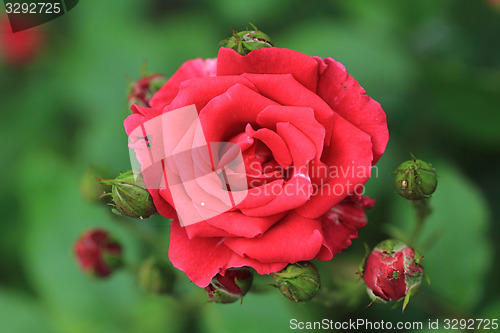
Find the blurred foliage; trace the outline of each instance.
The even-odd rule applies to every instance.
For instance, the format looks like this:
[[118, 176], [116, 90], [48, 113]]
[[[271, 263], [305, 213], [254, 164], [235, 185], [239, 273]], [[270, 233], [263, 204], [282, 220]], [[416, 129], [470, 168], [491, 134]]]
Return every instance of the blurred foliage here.
[[[288, 331], [290, 318], [307, 321], [329, 318], [336, 321], [363, 318], [373, 321], [424, 321], [437, 318], [500, 318], [499, 268], [492, 263], [499, 261], [499, 237], [500, 201], [497, 166], [500, 162], [500, 98], [500, 8], [485, 0], [362, 1], [242, 0], [158, 0], [117, 2], [84, 0], [68, 14], [41, 27], [48, 37], [39, 58], [21, 68], [0, 64], [0, 141], [4, 143], [0, 161], [2, 174], [0, 242], [0, 324], [3, 332], [225, 332]], [[366, 191], [379, 202], [369, 213], [369, 225], [360, 232], [360, 239], [331, 262], [317, 264], [323, 280], [322, 295], [308, 304], [292, 304], [277, 292], [247, 294], [242, 304], [224, 306], [204, 303], [205, 295], [179, 271], [177, 290], [183, 298], [151, 296], [140, 293], [132, 276], [124, 271], [105, 281], [94, 281], [80, 272], [72, 255], [73, 243], [84, 230], [98, 225], [110, 229], [125, 243], [127, 260], [137, 262], [154, 252], [168, 256], [168, 223], [158, 216], [142, 222], [114, 218], [106, 206], [84, 201], [80, 192], [80, 182], [90, 164], [105, 167], [113, 174], [129, 168], [128, 151], [122, 122], [128, 111], [126, 105], [126, 76], [138, 79], [142, 62], [147, 61], [149, 71], [171, 75], [182, 62], [193, 57], [216, 57], [219, 41], [229, 36], [231, 28], [243, 29], [250, 21], [271, 36], [277, 46], [291, 48], [312, 55], [338, 59], [387, 112], [391, 140]], [[372, 246], [388, 236], [383, 226], [388, 223], [409, 231], [414, 219], [409, 204], [394, 194], [390, 172], [411, 153], [434, 164], [440, 177], [437, 191], [431, 202], [434, 212], [417, 244], [421, 249], [432, 284], [423, 286], [402, 316], [400, 310], [377, 304], [365, 309], [370, 302], [355, 272], [364, 254], [363, 241]], [[143, 243], [136, 242], [134, 234], [142, 234]], [[158, 245], [148, 246], [152, 238]]]

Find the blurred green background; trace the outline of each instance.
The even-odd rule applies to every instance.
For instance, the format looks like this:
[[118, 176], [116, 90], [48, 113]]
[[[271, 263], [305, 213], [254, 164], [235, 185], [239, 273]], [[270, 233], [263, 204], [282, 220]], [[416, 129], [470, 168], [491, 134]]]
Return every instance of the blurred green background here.
[[[0, 63], [0, 139], [2, 143], [0, 209], [0, 332], [107, 332], [288, 332], [291, 317], [305, 322], [325, 318], [336, 321], [363, 318], [373, 321], [423, 321], [450, 318], [500, 318], [499, 250], [500, 184], [498, 173], [500, 162], [500, 8], [487, 0], [354, 1], [252, 0], [187, 0], [109, 1], [85, 0], [61, 18], [41, 26], [48, 36], [36, 60], [17, 68]], [[218, 305], [205, 303], [205, 294], [178, 271], [177, 291], [186, 294], [182, 300], [140, 293], [130, 272], [123, 271], [102, 282], [81, 273], [72, 254], [73, 243], [84, 230], [100, 225], [113, 231], [125, 244], [127, 261], [138, 262], [154, 250], [167, 256], [167, 224], [159, 216], [142, 222], [115, 219], [106, 206], [84, 201], [79, 184], [89, 165], [101, 166], [116, 174], [129, 168], [127, 140], [121, 123], [127, 114], [126, 75], [138, 79], [142, 62], [147, 61], [148, 71], [171, 75], [182, 62], [195, 57], [216, 57], [219, 41], [229, 36], [231, 28], [242, 30], [250, 21], [271, 36], [276, 46], [291, 48], [310, 55], [330, 56], [341, 62], [387, 113], [390, 132], [388, 149], [378, 164], [378, 176], [369, 181], [366, 192], [379, 203], [368, 212], [369, 225], [360, 232], [360, 239], [331, 262], [318, 262], [323, 284], [320, 296], [308, 304], [293, 304], [276, 291], [249, 294], [242, 304]], [[377, 304], [366, 308], [370, 301], [355, 272], [364, 254], [364, 241], [371, 247], [387, 237], [388, 224], [407, 234], [415, 223], [410, 205], [393, 193], [391, 173], [411, 152], [434, 165], [440, 178], [437, 191], [431, 202], [434, 212], [417, 244], [423, 254], [431, 285], [424, 284], [403, 315], [399, 307]], [[162, 231], [163, 239], [155, 250], [138, 241], [129, 229], [135, 228], [145, 235]]]

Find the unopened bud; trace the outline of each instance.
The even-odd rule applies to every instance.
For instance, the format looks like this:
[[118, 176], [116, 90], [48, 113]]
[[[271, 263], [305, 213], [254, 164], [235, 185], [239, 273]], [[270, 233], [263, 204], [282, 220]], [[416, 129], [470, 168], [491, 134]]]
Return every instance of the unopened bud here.
[[256, 49], [267, 47], [272, 47], [273, 45], [270, 37], [261, 31], [260, 31], [253, 25], [251, 24], [252, 30], [247, 30], [239, 32], [234, 31], [233, 36], [220, 42], [222, 46], [236, 50], [240, 55], [245, 55]]
[[154, 74], [145, 76], [129, 85], [128, 104], [130, 108], [134, 104], [150, 107], [149, 102], [152, 97], [163, 85], [166, 81], [166, 77], [161, 74]]
[[294, 264], [290, 264], [279, 272], [271, 274], [277, 284], [276, 287], [278, 287], [283, 295], [294, 302], [303, 302], [311, 300], [317, 293], [320, 287], [320, 276], [317, 269], [313, 263], [307, 261], [303, 261]]
[[137, 185], [132, 170], [130, 170], [122, 174], [113, 180], [105, 180], [99, 179], [100, 182], [106, 185], [111, 185], [111, 192], [104, 195], [111, 196], [113, 200], [113, 212], [119, 215], [123, 215], [136, 218], [146, 218], [157, 212], [151, 196], [147, 189]]
[[430, 163], [429, 163], [413, 158], [413, 159], [405, 162], [400, 165], [395, 172], [395, 178], [394, 183], [397, 193], [403, 197], [410, 200], [419, 200], [427, 198], [430, 198], [436, 189], [437, 185], [437, 176], [435, 170]]
[[[10, 67], [15, 67], [25, 65], [34, 61], [40, 54], [46, 42], [46, 34], [41, 27], [34, 27], [31, 24], [32, 15], [25, 15], [21, 18], [19, 14], [17, 18], [11, 22], [6, 15], [0, 14], [0, 63], [4, 63]], [[31, 27], [33, 28], [26, 29], [23, 27]], [[19, 30], [14, 33], [13, 30]], [[24, 2], [17, 2], [18, 4]]]
[[172, 291], [175, 279], [175, 274], [166, 262], [154, 257], [151, 257], [142, 263], [138, 272], [138, 283], [142, 291], [160, 294], [170, 293]]
[[216, 303], [232, 303], [240, 299], [248, 292], [251, 287], [253, 279], [253, 273], [248, 269], [244, 267], [240, 268], [227, 269], [224, 275], [218, 274], [214, 277], [209, 285], [205, 289], [208, 294], [209, 300]]
[[362, 274], [370, 295], [374, 300], [385, 301], [396, 301], [404, 299], [403, 310], [406, 306], [410, 297], [416, 293], [423, 277], [423, 267], [421, 263], [422, 258], [415, 254], [415, 251], [400, 241], [389, 239], [378, 244], [370, 254], [367, 259]]
[[79, 264], [84, 271], [97, 277], [106, 277], [108, 276], [117, 269], [122, 266], [122, 247], [117, 241], [110, 237], [109, 233], [107, 231], [100, 229], [93, 229], [83, 234], [73, 247]]

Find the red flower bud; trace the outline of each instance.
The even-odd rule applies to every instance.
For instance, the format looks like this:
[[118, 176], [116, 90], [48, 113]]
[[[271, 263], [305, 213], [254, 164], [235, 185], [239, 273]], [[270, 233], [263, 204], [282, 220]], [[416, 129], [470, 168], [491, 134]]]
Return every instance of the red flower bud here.
[[207, 291], [210, 301], [217, 303], [232, 303], [236, 301], [246, 294], [251, 287], [253, 279], [253, 273], [248, 269], [244, 267], [242, 268], [235, 268], [227, 270], [224, 275], [218, 274], [214, 277], [209, 285], [204, 289]]
[[416, 291], [421, 282], [423, 274], [423, 268], [421, 264], [421, 258], [416, 255], [414, 250], [398, 240], [387, 240], [378, 244], [368, 257], [363, 272], [363, 278], [368, 288], [370, 294], [375, 299], [384, 301], [405, 299], [404, 308], [410, 298]]
[[75, 244], [74, 248], [77, 259], [82, 269], [86, 272], [98, 277], [105, 277], [110, 275], [111, 273], [122, 265], [122, 249], [121, 245], [110, 237], [107, 231], [100, 229], [94, 229], [84, 233], [81, 237]]
[[146, 76], [130, 84], [130, 90], [128, 100], [129, 107], [136, 104], [149, 107], [149, 101], [153, 95], [157, 92], [166, 81], [166, 78], [161, 74], [151, 74], [153, 75]]
[[13, 66], [25, 64], [33, 60], [38, 54], [43, 43], [44, 37], [40, 28], [36, 27], [14, 33], [12, 31], [9, 21], [6, 17], [0, 17], [0, 58], [7, 64]]

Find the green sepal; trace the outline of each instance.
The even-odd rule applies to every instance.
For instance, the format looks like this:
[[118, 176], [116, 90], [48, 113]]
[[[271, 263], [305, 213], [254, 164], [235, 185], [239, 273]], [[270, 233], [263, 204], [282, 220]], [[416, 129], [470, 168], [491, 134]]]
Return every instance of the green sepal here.
[[263, 32], [257, 29], [254, 25], [250, 23], [252, 29], [245, 28], [247, 29], [240, 32], [234, 31], [232, 36], [218, 43], [224, 47], [229, 48], [234, 50], [241, 55], [245, 56], [252, 51], [262, 48], [269, 47], [273, 46], [272, 42], [269, 36]]

